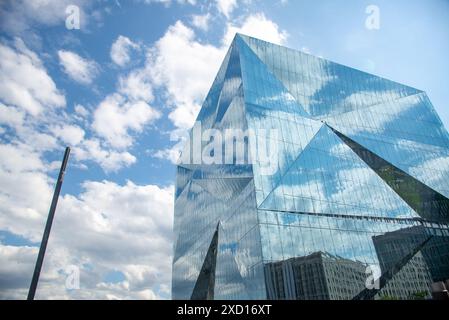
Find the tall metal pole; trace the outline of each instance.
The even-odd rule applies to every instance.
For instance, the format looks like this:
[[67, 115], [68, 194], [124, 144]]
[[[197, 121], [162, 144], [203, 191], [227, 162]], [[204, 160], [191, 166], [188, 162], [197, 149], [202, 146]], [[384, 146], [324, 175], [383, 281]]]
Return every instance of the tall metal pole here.
[[60, 192], [63, 181], [66, 168], [70, 152], [70, 148], [66, 147], [58, 178], [56, 185], [47, 220], [41, 243], [30, 287], [28, 294], [27, 300], [33, 300], [34, 298], [38, 282], [42, 266], [47, 245], [54, 216]]

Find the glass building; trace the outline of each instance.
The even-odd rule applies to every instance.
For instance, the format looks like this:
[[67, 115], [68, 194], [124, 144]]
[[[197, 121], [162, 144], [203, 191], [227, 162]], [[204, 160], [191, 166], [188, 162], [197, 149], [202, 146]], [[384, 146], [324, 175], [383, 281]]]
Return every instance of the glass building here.
[[[177, 170], [174, 229], [175, 234], [172, 287], [172, 299], [366, 299], [431, 297], [431, 284], [449, 279], [449, 136], [427, 96], [423, 91], [298, 51], [237, 34], [227, 53], [186, 142]], [[213, 136], [213, 134], [242, 131], [244, 135]], [[240, 150], [244, 157], [236, 156]]]

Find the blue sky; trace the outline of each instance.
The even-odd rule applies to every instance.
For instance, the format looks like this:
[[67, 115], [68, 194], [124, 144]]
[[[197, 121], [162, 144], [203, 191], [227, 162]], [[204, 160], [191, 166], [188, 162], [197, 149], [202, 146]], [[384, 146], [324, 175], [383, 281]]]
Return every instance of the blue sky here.
[[[137, 299], [170, 298], [170, 270], [172, 243], [174, 160], [181, 144], [179, 138], [192, 124], [235, 31], [304, 51], [426, 91], [444, 123], [448, 128], [449, 38], [449, 0], [421, 0], [369, 1], [328, 0], [312, 1], [213, 0], [55, 1], [37, 6], [38, 1], [3, 1], [0, 7], [0, 184], [0, 298], [25, 298], [60, 161], [65, 145], [72, 146], [72, 153], [52, 234], [37, 298], [94, 298], [99, 299], [132, 298]], [[80, 30], [66, 29], [66, 7], [74, 3], [80, 10]], [[65, 284], [70, 265], [80, 269], [80, 290], [68, 290]], [[369, 30], [365, 24], [369, 4], [379, 8], [379, 29]]]

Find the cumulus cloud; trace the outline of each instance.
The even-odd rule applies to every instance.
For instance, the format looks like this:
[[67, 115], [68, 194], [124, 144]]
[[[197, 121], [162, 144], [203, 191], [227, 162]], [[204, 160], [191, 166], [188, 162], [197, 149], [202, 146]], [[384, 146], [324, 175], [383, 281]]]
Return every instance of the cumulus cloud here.
[[74, 106], [74, 110], [79, 116], [83, 117], [87, 117], [89, 114], [89, 112], [83, 105], [77, 104]]
[[58, 55], [60, 64], [63, 68], [63, 71], [71, 78], [77, 82], [84, 84], [91, 84], [93, 80], [98, 73], [98, 67], [96, 63], [92, 60], [87, 59], [80, 56], [74, 52], [63, 50], [59, 50]]
[[16, 35], [23, 35], [33, 29], [36, 25], [53, 26], [59, 24], [64, 27], [64, 22], [67, 16], [66, 11], [67, 6], [72, 5], [76, 5], [80, 10], [80, 18], [82, 27], [86, 26], [88, 19], [87, 9], [91, 6], [91, 2], [87, 0], [49, 0], [41, 1], [19, 0], [6, 0], [0, 7], [0, 23], [1, 29]]
[[104, 171], [109, 172], [114, 172], [119, 170], [125, 167], [129, 167], [137, 161], [136, 157], [127, 151], [119, 151], [104, 147], [101, 142], [98, 138], [92, 138], [88, 139], [84, 139], [82, 143], [78, 145], [73, 148], [73, 154], [76, 160], [84, 162], [85, 161], [93, 161], [99, 164]]
[[[172, 197], [172, 187], [138, 186], [131, 182], [121, 185], [107, 181], [98, 182], [90, 181], [83, 184], [83, 192], [77, 196], [65, 195], [60, 200], [39, 286], [37, 298], [53, 299], [57, 298], [94, 299], [104, 299], [108, 298], [131, 299], [168, 298], [170, 281], [170, 258], [171, 253]], [[33, 143], [18, 143], [0, 144], [0, 182], [3, 186], [0, 192], [0, 228], [35, 243], [40, 240], [53, 190], [54, 179], [50, 177], [51, 165], [44, 160], [42, 151], [34, 149]], [[2, 240], [0, 246], [2, 261], [0, 268], [0, 299], [22, 299], [26, 297], [37, 253], [37, 247], [6, 245]], [[72, 150], [75, 158], [82, 159], [94, 159], [107, 170], [113, 170], [136, 161], [135, 157], [126, 152], [116, 152], [103, 149], [98, 139], [85, 139]], [[73, 265], [81, 269], [81, 290], [66, 291], [67, 268]], [[76, 126], [64, 125], [52, 128], [58, 135], [75, 142], [80, 140], [82, 133]], [[18, 127], [22, 122], [20, 113], [1, 112], [1, 108], [10, 108], [0, 104], [0, 121], [9, 125], [16, 123]], [[107, 274], [114, 271], [122, 272], [125, 278], [116, 283], [110, 283], [107, 279]], [[112, 199], [118, 200], [115, 205]]]
[[211, 16], [211, 14], [207, 13], [208, 14], [198, 15], [193, 15], [192, 18], [192, 23], [195, 27], [204, 31], [207, 31], [209, 28], [209, 24]]
[[60, 125], [52, 127], [50, 130], [57, 136], [65, 143], [71, 146], [73, 146], [77, 145], [82, 142], [84, 138], [85, 132], [83, 129], [76, 125], [69, 125], [63, 124], [65, 125]]
[[0, 104], [0, 124], [3, 125], [7, 125], [12, 127], [13, 128], [18, 128], [22, 127], [24, 120], [25, 116], [24, 112], [15, 107], [11, 106], [9, 107], [1, 103]]
[[237, 0], [217, 0], [217, 7], [220, 12], [228, 18], [230, 17], [230, 15], [232, 12], [237, 6]]
[[224, 50], [208, 44], [203, 44], [196, 40], [194, 32], [180, 21], [178, 21], [168, 29], [162, 38], [158, 40], [152, 50], [149, 62], [152, 78], [155, 84], [164, 88], [168, 99], [174, 109], [169, 116], [173, 123], [178, 127], [188, 128], [193, 123], [202, 101], [218, 69], [220, 63], [224, 56]]
[[128, 97], [129, 100], [135, 101], [142, 100], [146, 102], [149, 102], [153, 100], [153, 92], [152, 81], [150, 76], [150, 72], [147, 67], [132, 70], [129, 74], [125, 75], [119, 77], [118, 90], [120, 93]]
[[[16, 144], [8, 144], [0, 149], [0, 155], [5, 164], [12, 160], [11, 164], [19, 165], [22, 161], [30, 164], [35, 163], [39, 163], [40, 171], [44, 172], [49, 168], [48, 164], [44, 163], [41, 159], [44, 152], [61, 149], [62, 145], [68, 145], [73, 147], [72, 158], [74, 162], [92, 161], [98, 164], [106, 171], [116, 171], [120, 169], [131, 165], [136, 162], [136, 158], [127, 151], [116, 151], [104, 147], [98, 138], [86, 138], [84, 129], [72, 121], [51, 115], [45, 118], [48, 122], [28, 116], [17, 108], [10, 106], [6, 106], [0, 103], [0, 124], [10, 128], [14, 132]], [[6, 170], [5, 177], [12, 174], [11, 180], [16, 173]], [[26, 176], [22, 182], [26, 184]], [[33, 175], [32, 181], [37, 175]], [[27, 158], [27, 153], [31, 156]], [[17, 155], [23, 155], [19, 158]]]
[[[34, 114], [45, 112], [45, 117], [30, 117], [19, 108], [15, 106], [0, 104], [0, 123], [12, 128], [18, 140], [22, 143], [30, 145], [34, 151], [40, 153], [50, 150], [54, 150], [61, 144], [77, 147], [73, 149], [73, 160], [78, 161], [93, 161], [97, 163], [106, 171], [114, 171], [137, 162], [135, 156], [126, 151], [117, 151], [106, 148], [103, 142], [94, 137], [86, 138], [86, 132], [82, 127], [84, 123], [76, 123], [89, 115], [87, 109], [80, 105], [75, 105], [75, 112], [83, 118], [71, 117], [65, 113], [59, 114], [53, 113], [50, 107], [45, 109], [38, 103], [50, 100], [46, 103], [52, 105], [51, 97], [58, 103], [66, 102], [64, 97], [55, 92], [56, 88], [52, 80], [45, 72], [36, 54], [26, 49], [20, 49], [27, 54], [15, 59], [9, 59], [5, 60], [6, 67], [2, 69], [0, 77], [5, 78], [14, 76], [14, 87], [25, 88], [19, 92], [29, 89], [30, 101], [38, 102], [24, 105], [14, 102], [21, 98], [18, 93], [9, 91], [9, 95], [0, 96], [3, 101], [24, 108]], [[142, 129], [141, 125], [157, 115], [147, 104], [137, 102], [132, 105], [127, 104], [118, 117], [113, 118], [115, 127], [111, 137], [121, 133], [125, 134], [130, 130], [138, 131]], [[79, 82], [87, 83], [91, 81], [96, 68], [94, 63], [86, 60], [71, 52], [60, 51], [59, 55], [66, 72]], [[30, 70], [39, 74], [35, 77], [39, 80], [39, 85], [34, 86], [34, 82], [28, 82], [29, 77], [25, 77], [22, 73]], [[111, 119], [111, 114], [101, 109], [102, 115], [110, 115], [107, 119]], [[11, 50], [13, 49], [3, 46], [0, 50]], [[29, 64], [27, 70], [19, 71]], [[116, 125], [122, 119], [124, 123]], [[46, 100], [42, 97], [51, 96]], [[142, 117], [137, 120], [133, 117]], [[132, 118], [125, 119], [127, 115]], [[10, 70], [18, 72], [8, 72]], [[30, 110], [30, 106], [35, 106]], [[18, 65], [13, 68], [14, 64]]]
[[41, 159], [40, 154], [31, 149], [29, 146], [22, 144], [0, 144], [0, 182], [3, 187], [0, 192], [0, 210], [2, 213], [0, 216], [0, 230], [6, 230], [15, 234], [19, 234], [33, 241], [39, 241], [40, 237], [38, 229], [43, 227], [42, 223], [45, 213], [48, 209], [48, 204], [51, 198], [52, 191], [51, 184], [52, 180], [47, 175], [46, 163]]
[[172, 164], [177, 164], [181, 153], [184, 147], [185, 142], [186, 141], [182, 140], [178, 142], [173, 146], [173, 147], [160, 150], [158, 150], [154, 153], [153, 157], [155, 158], [169, 160]]
[[26, 246], [19, 247], [0, 244], [0, 257], [2, 257], [2, 262], [0, 265], [0, 289], [0, 299], [25, 299], [27, 292], [30, 282], [30, 276], [33, 271], [38, 249], [39, 248]]
[[[65, 195], [60, 200], [52, 231], [42, 275], [36, 297], [40, 299], [142, 299], [169, 298], [171, 271], [173, 188], [151, 185], [141, 186], [128, 181], [124, 186], [108, 181], [88, 181], [83, 184], [83, 192], [78, 196]], [[0, 268], [1, 298], [24, 298], [28, 287], [37, 253], [37, 247], [17, 247], [0, 244], [0, 253], [3, 262]], [[80, 290], [66, 290], [67, 270], [71, 265], [80, 269]], [[124, 279], [114, 282], [107, 279], [107, 275], [112, 272], [119, 272], [124, 275]], [[0, 228], [4, 229], [8, 224], [16, 224], [13, 216], [10, 220], [0, 219]], [[44, 210], [40, 216], [40, 227], [45, 219]], [[40, 234], [39, 228], [34, 227], [36, 234]]]
[[[48, 251], [61, 252], [61, 248], [67, 248], [67, 253], [62, 253], [62, 260], [67, 264], [78, 265], [87, 276], [79, 278], [83, 292], [74, 292], [73, 296], [90, 294], [96, 298], [125, 298], [142, 299], [168, 297], [166, 290], [170, 285], [171, 271], [172, 211], [173, 187], [162, 188], [154, 185], [139, 186], [129, 181], [122, 186], [109, 181], [96, 182], [90, 181], [83, 184], [84, 191], [77, 197], [65, 196], [61, 202], [58, 218], [55, 223], [53, 246]], [[105, 274], [112, 271], [124, 273], [125, 279], [113, 284], [105, 282]], [[44, 283], [41, 297], [53, 293], [54, 284], [49, 283], [48, 292]], [[60, 281], [62, 288], [65, 277], [59, 275], [56, 281]], [[65, 267], [55, 262], [56, 270]], [[83, 267], [91, 264], [94, 268]]]
[[21, 39], [16, 38], [12, 47], [0, 43], [0, 84], [0, 99], [6, 104], [10, 104], [18, 107], [34, 115], [41, 113], [46, 108], [62, 107], [66, 105], [65, 97], [57, 88], [54, 82], [47, 72], [42, 62], [36, 54], [27, 48]]
[[232, 23], [228, 23], [227, 28], [225, 35], [223, 39], [223, 43], [226, 47], [231, 43], [233, 38], [236, 33], [240, 33], [257, 38], [270, 42], [278, 44], [285, 44], [288, 37], [288, 33], [280, 28], [276, 23], [269, 19], [262, 13], [257, 13], [248, 16], [241, 25], [236, 25]]
[[128, 101], [122, 96], [118, 94], [114, 94], [105, 98], [94, 112], [94, 116], [93, 129], [111, 145], [116, 148], [123, 148], [131, 146], [133, 142], [133, 138], [130, 132], [141, 132], [145, 125], [149, 124], [160, 117], [160, 113], [145, 102], [141, 101], [134, 102]]
[[139, 49], [139, 45], [130, 40], [129, 38], [121, 35], [119, 36], [112, 45], [110, 53], [111, 58], [114, 63], [122, 67], [129, 63], [131, 58], [130, 55], [130, 51]]
[[[29, 152], [36, 155], [37, 159], [41, 159], [44, 152], [59, 150], [64, 144], [74, 147], [72, 161], [79, 162], [91, 161], [98, 164], [106, 171], [115, 171], [136, 163], [136, 158], [126, 150], [111, 150], [104, 138], [92, 136], [92, 131], [86, 132], [85, 125], [89, 126], [89, 122], [84, 122], [89, 113], [87, 109], [80, 105], [75, 105], [75, 116], [69, 115], [65, 109], [57, 110], [66, 104], [65, 97], [60, 93], [52, 79], [48, 74], [37, 54], [27, 48], [20, 39], [16, 39], [12, 47], [0, 43], [0, 78], [3, 82], [0, 88], [0, 125], [4, 128], [9, 128], [8, 134], [12, 134], [16, 143], [8, 146], [11, 150], [3, 148], [4, 152], [2, 156], [4, 160], [11, 159], [14, 154]], [[133, 101], [134, 108], [126, 107], [127, 115], [143, 117], [139, 119], [124, 120], [126, 124], [120, 125], [120, 130], [140, 132], [142, 123], [147, 123], [151, 117], [155, 117], [157, 113], [139, 101]], [[137, 89], [132, 84], [131, 80], [124, 91], [137, 99], [152, 98], [151, 93], [137, 93]], [[41, 161], [42, 171], [48, 164]], [[22, 150], [24, 145], [28, 146], [27, 151]], [[42, 184], [42, 179], [36, 182]], [[27, 180], [24, 176], [23, 184]]]

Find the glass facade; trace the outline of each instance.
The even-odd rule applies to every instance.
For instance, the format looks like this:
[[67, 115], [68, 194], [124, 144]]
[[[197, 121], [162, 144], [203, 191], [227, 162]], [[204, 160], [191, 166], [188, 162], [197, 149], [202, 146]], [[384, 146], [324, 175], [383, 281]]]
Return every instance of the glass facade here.
[[[380, 299], [385, 298], [410, 299], [417, 296], [431, 297], [431, 283], [449, 279], [449, 136], [425, 92], [304, 53], [238, 34], [232, 43], [200, 111], [195, 127], [191, 131], [177, 168], [174, 230], [175, 234], [172, 287], [172, 299]], [[210, 149], [211, 140], [217, 146], [226, 144], [227, 140], [204, 139], [204, 132], [223, 132], [229, 129], [255, 132], [241, 139], [240, 144], [244, 154], [243, 161], [237, 157], [223, 157], [230, 161], [206, 163], [197, 159], [197, 155], [221, 156], [226, 147]], [[232, 150], [238, 150], [238, 138], [232, 137]], [[262, 147], [259, 138], [268, 131], [277, 133], [263, 136], [266, 142]], [[202, 133], [199, 145], [194, 138], [197, 130]], [[267, 166], [275, 169], [267, 174]]]

